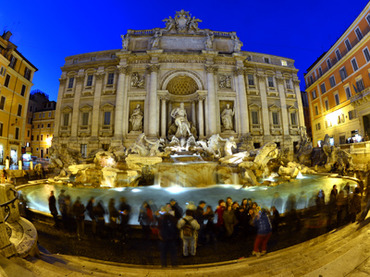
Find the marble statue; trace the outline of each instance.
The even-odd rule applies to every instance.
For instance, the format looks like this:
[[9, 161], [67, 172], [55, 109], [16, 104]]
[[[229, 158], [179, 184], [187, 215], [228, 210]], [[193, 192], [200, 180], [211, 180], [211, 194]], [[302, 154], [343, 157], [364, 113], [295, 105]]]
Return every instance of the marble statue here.
[[128, 50], [129, 40], [129, 34], [124, 35], [126, 36], [122, 35], [121, 34], [122, 42], [122, 50]]
[[241, 46], [242, 48], [243, 44], [236, 35], [233, 37], [234, 43], [234, 52], [240, 52], [241, 50]]
[[214, 37], [213, 33], [211, 32], [212, 33], [208, 33], [207, 36], [205, 43], [205, 46], [206, 50], [212, 50]]
[[232, 136], [228, 138], [227, 137], [224, 147], [225, 156], [229, 156], [233, 154], [232, 148], [236, 149], [237, 148], [236, 143], [233, 136]]
[[226, 108], [222, 111], [221, 116], [223, 126], [224, 130], [232, 130], [233, 128], [233, 117], [235, 113], [232, 108], [231, 110], [229, 104], [226, 104]]
[[175, 119], [175, 124], [177, 128], [175, 135], [178, 138], [185, 137], [193, 135], [192, 134], [190, 130], [190, 124], [187, 118], [187, 113], [184, 107], [184, 103], [180, 103], [180, 107], [174, 108], [171, 112], [171, 117]]
[[152, 39], [151, 45], [151, 49], [158, 49], [159, 47], [159, 43], [161, 35], [162, 34], [158, 31], [156, 31]]
[[131, 87], [139, 88], [143, 88], [144, 87], [145, 77], [144, 79], [144, 75], [141, 79], [140, 76], [138, 72], [134, 72], [131, 77]]
[[167, 18], [162, 21], [165, 22], [166, 26], [164, 30], [164, 31], [168, 32], [172, 30], [175, 26], [175, 21], [170, 15], [168, 19]]
[[132, 126], [132, 131], [142, 131], [142, 127], [143, 113], [141, 109], [141, 107], [139, 103], [133, 111], [130, 117], [129, 121], [131, 122]]
[[195, 18], [195, 16], [193, 16], [193, 18], [189, 21], [188, 25], [189, 29], [190, 32], [192, 30], [196, 32], [197, 31], [199, 30], [198, 23], [198, 22], [202, 22], [202, 20]]

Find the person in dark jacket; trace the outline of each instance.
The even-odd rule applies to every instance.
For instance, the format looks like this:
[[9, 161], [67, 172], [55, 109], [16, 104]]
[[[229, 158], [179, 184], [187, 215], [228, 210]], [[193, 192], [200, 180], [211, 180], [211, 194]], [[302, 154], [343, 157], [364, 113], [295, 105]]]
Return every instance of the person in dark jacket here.
[[205, 213], [204, 209], [206, 205], [206, 202], [202, 200], [203, 201], [200, 201], [197, 208], [194, 213], [194, 219], [197, 220], [197, 221], [200, 226], [200, 228], [198, 232], [198, 243], [202, 243], [201, 244], [205, 242], [205, 238], [204, 229], [205, 228], [204, 223], [205, 218], [204, 213]]
[[80, 198], [78, 196], [75, 202], [72, 207], [72, 212], [76, 222], [77, 228], [77, 234], [78, 240], [81, 240], [84, 235], [84, 218], [85, 208], [83, 204], [81, 203]]
[[174, 210], [174, 215], [177, 220], [181, 219], [183, 215], [183, 210], [179, 205], [175, 199], [171, 199], [170, 201], [170, 205], [173, 212]]
[[361, 212], [361, 201], [360, 190], [357, 186], [350, 200], [349, 215], [349, 217], [352, 223], [353, 223], [357, 220], [356, 219], [357, 214]]
[[94, 209], [94, 213], [97, 223], [97, 235], [101, 237], [105, 236], [105, 219], [104, 217], [106, 213], [102, 200], [100, 200]]
[[130, 205], [127, 204], [126, 199], [127, 198], [121, 197], [120, 201], [119, 210], [118, 209], [120, 220], [120, 232], [124, 240], [125, 240], [128, 238], [129, 228], [128, 223], [130, 219], [131, 209]]
[[54, 227], [58, 227], [58, 213], [56, 205], [56, 199], [54, 195], [54, 191], [51, 191], [48, 200], [50, 213], [51, 213], [54, 219], [55, 223]]
[[252, 254], [258, 257], [262, 255], [266, 254], [267, 244], [272, 232], [272, 227], [269, 218], [265, 209], [262, 209], [254, 219], [253, 223], [257, 230], [257, 235], [255, 239], [254, 248]]
[[167, 255], [169, 253], [172, 267], [177, 266], [177, 241], [178, 237], [177, 222], [177, 218], [170, 213], [171, 209], [169, 206], [162, 207], [160, 212], [160, 216], [158, 220], [159, 235], [160, 243], [159, 242], [161, 257], [161, 263], [162, 267], [167, 267]]
[[89, 216], [91, 220], [92, 232], [92, 233], [95, 238], [96, 232], [96, 225], [97, 225], [95, 213], [94, 208], [95, 198], [93, 197], [91, 197], [87, 204], [86, 208], [88, 215]]

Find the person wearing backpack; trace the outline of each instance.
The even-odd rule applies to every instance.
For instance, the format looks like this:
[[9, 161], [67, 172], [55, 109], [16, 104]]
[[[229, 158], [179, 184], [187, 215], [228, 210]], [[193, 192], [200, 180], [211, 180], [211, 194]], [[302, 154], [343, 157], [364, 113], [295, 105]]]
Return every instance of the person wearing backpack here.
[[177, 224], [177, 228], [180, 229], [180, 235], [182, 239], [183, 243], [183, 256], [187, 257], [189, 254], [189, 248], [190, 250], [190, 255], [195, 257], [196, 251], [197, 230], [199, 230], [200, 226], [197, 221], [193, 217], [193, 211], [188, 209], [185, 216], [179, 220]]

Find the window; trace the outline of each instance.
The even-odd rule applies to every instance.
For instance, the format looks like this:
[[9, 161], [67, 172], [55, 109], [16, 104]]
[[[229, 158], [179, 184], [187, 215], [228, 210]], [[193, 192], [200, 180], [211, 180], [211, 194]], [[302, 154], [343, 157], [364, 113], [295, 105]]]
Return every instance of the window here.
[[31, 141], [35, 140], [34, 139], [34, 135], [31, 135]]
[[42, 113], [42, 118], [45, 118], [45, 112]]
[[40, 124], [39, 125], [38, 123], [37, 128], [40, 128]]
[[48, 122], [47, 127], [50, 128], [50, 123], [49, 124]]
[[6, 77], [4, 84], [5, 87], [8, 87], [10, 80], [10, 75], [7, 74]]
[[4, 76], [6, 72], [6, 68], [2, 66], [1, 65], [0, 71], [0, 75]]
[[319, 114], [318, 107], [316, 104], [314, 108], [315, 108], [315, 115], [318, 115]]
[[111, 112], [107, 111], [109, 112], [104, 112], [104, 125], [110, 125], [111, 119]]
[[330, 110], [329, 109], [329, 103], [327, 99], [325, 99], [324, 102], [326, 111]]
[[26, 87], [25, 85], [22, 85], [21, 94], [23, 97], [25, 95]]
[[290, 79], [285, 79], [287, 89], [290, 90], [292, 90], [291, 81]]
[[342, 81], [347, 78], [348, 74], [347, 76], [346, 68], [344, 67], [343, 67], [339, 70], [340, 76]]
[[50, 111], [48, 117], [51, 118], [51, 114], [52, 114]]
[[41, 135], [40, 140], [43, 141], [43, 135]]
[[39, 141], [39, 135], [37, 135], [36, 138], [37, 141]]
[[264, 60], [265, 63], [270, 63], [270, 59], [265, 57]]
[[29, 68], [25, 67], [24, 76], [27, 80], [30, 80], [31, 72], [31, 70]]
[[109, 85], [113, 85], [114, 81], [114, 73], [109, 73], [108, 76], [107, 84]]
[[44, 124], [41, 124], [41, 128], [44, 128]]
[[3, 110], [4, 110], [5, 104], [5, 99], [7, 99], [3, 96], [1, 96], [0, 103], [0, 109]]
[[347, 99], [347, 100], [351, 98], [351, 91], [349, 86], [347, 86], [346, 88], [345, 86], [345, 91]]
[[325, 83], [322, 83], [321, 86], [320, 84], [321, 92], [323, 95], [326, 91]]
[[13, 68], [14, 69], [17, 62], [17, 58], [16, 58], [13, 56], [11, 56], [11, 61], [10, 59], [9, 67]]
[[297, 113], [293, 112], [289, 115], [291, 116], [291, 125], [297, 125], [296, 114]]
[[340, 103], [339, 94], [335, 94], [334, 96], [336, 105], [339, 105]]
[[313, 76], [311, 75], [309, 76], [310, 84], [314, 83], [313, 82]]
[[346, 47], [348, 51], [350, 51], [352, 47], [350, 41], [347, 39], [346, 38], [345, 43]]
[[317, 98], [316, 90], [313, 90], [312, 93], [312, 98], [315, 99]]
[[362, 78], [357, 80], [356, 81], [356, 85], [358, 92], [360, 92], [364, 90], [365, 89], [364, 84]]
[[3, 136], [3, 123], [0, 123], [0, 136]]
[[18, 141], [19, 137], [19, 129], [17, 126], [15, 129], [15, 139], [17, 139]]
[[341, 58], [341, 54], [338, 48], [335, 52], [338, 62]]
[[39, 120], [41, 118], [42, 114], [41, 113], [37, 114], [39, 115]]
[[78, 59], [73, 59], [73, 64], [77, 64], [78, 63]]
[[318, 123], [316, 125], [316, 130], [320, 130], [321, 129], [321, 125], [322, 124]]
[[18, 105], [17, 116], [21, 116], [22, 114], [22, 105], [20, 104]]
[[356, 118], [356, 111], [354, 110], [352, 110], [348, 112], [348, 116], [350, 120], [351, 120], [355, 118]]
[[252, 118], [252, 124], [259, 124], [258, 115], [258, 111], [253, 111], [251, 112]]
[[87, 77], [87, 81], [86, 86], [88, 86], [88, 87], [92, 86], [93, 79], [93, 75], [88, 75]]
[[369, 25], [370, 25], [370, 15], [369, 13], [366, 17], [366, 19]]
[[254, 80], [254, 76], [252, 74], [248, 74], [248, 85], [251, 86], [255, 86]]
[[357, 71], [358, 69], [358, 67], [357, 62], [355, 58], [354, 57], [351, 61], [352, 66], [354, 71]]
[[63, 116], [63, 126], [69, 126], [69, 113], [64, 113]]
[[274, 86], [274, 81], [272, 76], [268, 76], [268, 86], [271, 88], [275, 87]]
[[68, 89], [74, 88], [73, 87], [74, 81], [74, 77], [70, 77], [69, 80], [68, 85]]
[[81, 144], [81, 155], [84, 159], [87, 155], [87, 144]]
[[111, 56], [112, 59], [115, 59], [116, 57], [115, 53], [114, 55], [113, 53]]
[[359, 41], [360, 40], [363, 38], [363, 35], [360, 29], [357, 27], [355, 30], [356, 35]]
[[273, 125], [279, 125], [279, 117], [278, 112], [272, 112], [272, 117]]
[[89, 113], [82, 113], [82, 125], [86, 126], [87, 124], [88, 126]]
[[329, 79], [331, 87], [334, 87], [336, 84], [334, 75], [332, 75]]
[[367, 47], [363, 49], [363, 51], [366, 61], [369, 62], [370, 60], [370, 54], [368, 48]]
[[30, 130], [27, 130], [27, 137], [30, 137]]
[[92, 56], [94, 57], [91, 57], [91, 61], [96, 61], [96, 56]]
[[331, 62], [330, 58], [326, 60], [326, 62], [329, 70], [332, 66]]
[[322, 68], [320, 67], [318, 68], [319, 74], [320, 78], [323, 74]]

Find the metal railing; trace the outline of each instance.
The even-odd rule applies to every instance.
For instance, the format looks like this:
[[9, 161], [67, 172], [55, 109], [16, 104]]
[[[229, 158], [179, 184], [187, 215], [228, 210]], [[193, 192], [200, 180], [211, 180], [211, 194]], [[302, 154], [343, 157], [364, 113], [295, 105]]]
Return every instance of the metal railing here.
[[4, 207], [5, 212], [7, 213], [4, 219], [4, 223], [9, 218], [10, 214], [10, 210], [9, 205], [12, 204], [13, 206], [13, 208], [15, 208], [15, 204], [14, 203], [18, 198], [18, 193], [15, 189], [11, 188], [10, 187], [11, 192], [12, 190], [14, 194], [14, 198], [13, 199], [6, 202], [2, 204], [0, 204], [1, 209], [2, 208]]

